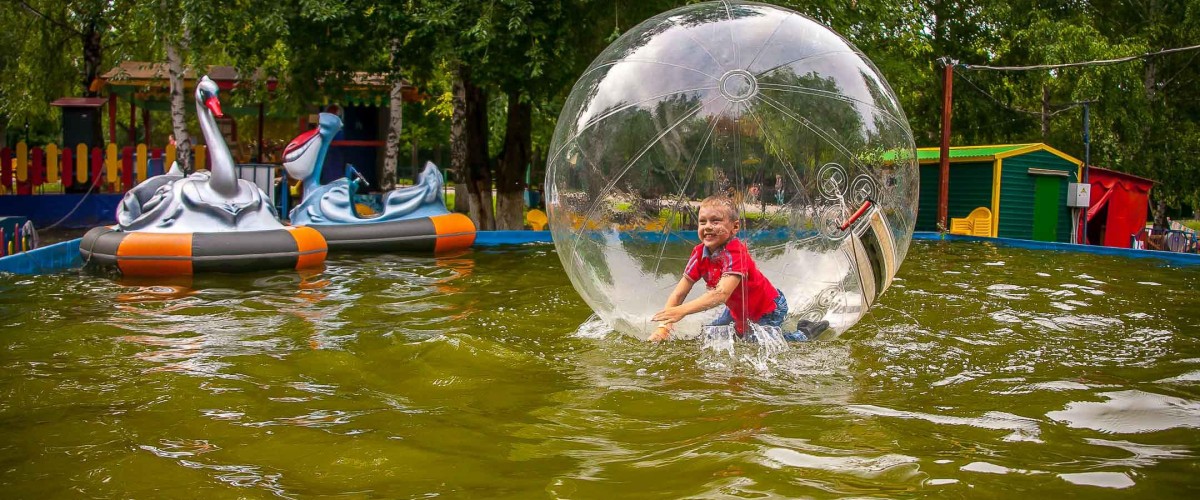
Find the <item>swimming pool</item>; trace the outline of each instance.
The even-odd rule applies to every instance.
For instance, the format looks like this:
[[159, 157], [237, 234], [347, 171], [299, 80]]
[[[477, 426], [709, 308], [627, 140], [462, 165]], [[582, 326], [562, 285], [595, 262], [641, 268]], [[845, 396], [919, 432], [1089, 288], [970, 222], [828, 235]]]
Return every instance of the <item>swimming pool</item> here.
[[893, 286], [865, 319], [838, 340], [792, 345], [787, 352], [762, 352], [754, 345], [721, 346], [695, 341], [651, 345], [606, 332], [578, 298], [549, 245], [479, 249], [451, 260], [394, 256], [333, 256], [324, 271], [307, 275], [285, 272], [199, 277], [186, 286], [124, 284], [76, 272], [0, 278], [0, 420], [0, 484], [9, 496], [402, 497], [713, 497], [974, 496], [1182, 496], [1195, 488], [1194, 471], [1200, 446], [1200, 267], [1173, 267], [1154, 260], [1027, 250], [982, 243], [915, 242]]

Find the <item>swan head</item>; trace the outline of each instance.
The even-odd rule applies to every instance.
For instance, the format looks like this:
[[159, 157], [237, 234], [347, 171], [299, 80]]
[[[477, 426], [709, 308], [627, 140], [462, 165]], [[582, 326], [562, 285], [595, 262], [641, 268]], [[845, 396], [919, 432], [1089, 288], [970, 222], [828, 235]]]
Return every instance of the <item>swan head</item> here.
[[297, 179], [306, 180], [318, 172], [326, 151], [333, 138], [342, 129], [342, 121], [337, 115], [326, 113], [319, 113], [318, 127], [303, 133], [291, 141], [285, 148], [283, 158], [283, 164], [289, 175]]
[[197, 103], [202, 104], [213, 114], [213, 116], [219, 118], [224, 116], [220, 104], [218, 97], [219, 89], [218, 85], [205, 74], [197, 84], [195, 96]]

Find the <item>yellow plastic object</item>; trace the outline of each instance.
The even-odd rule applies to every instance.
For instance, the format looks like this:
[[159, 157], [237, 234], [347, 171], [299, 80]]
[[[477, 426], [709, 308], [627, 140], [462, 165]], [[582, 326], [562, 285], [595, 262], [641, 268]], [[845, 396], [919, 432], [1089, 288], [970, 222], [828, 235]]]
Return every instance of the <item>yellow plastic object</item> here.
[[975, 236], [992, 237], [992, 223], [993, 219], [991, 210], [985, 207], [978, 207], [971, 212], [966, 218], [952, 218], [951, 221], [950, 233]]
[[973, 234], [972, 222], [971, 219], [965, 218], [951, 218], [950, 234], [971, 235]]
[[526, 213], [526, 221], [534, 231], [538, 231], [543, 230], [548, 220], [547, 215], [539, 209], [533, 209]]
[[27, 145], [23, 140], [17, 143], [15, 151], [15, 161], [13, 167], [15, 169], [14, 176], [15, 180], [19, 182], [27, 182], [29, 179], [29, 149]]
[[207, 169], [207, 148], [203, 145], [193, 146], [193, 166], [195, 171]]
[[992, 228], [993, 216], [991, 210], [985, 207], [978, 207], [971, 212], [968, 217], [972, 222], [972, 235], [976, 236], [993, 237]]
[[[148, 147], [144, 144], [138, 144], [135, 149], [136, 153], [135, 158], [134, 169], [135, 177], [131, 180], [135, 185], [147, 179], [148, 173]], [[126, 186], [127, 190], [133, 186]]]
[[365, 204], [359, 203], [355, 203], [355, 210], [358, 215], [365, 217], [375, 216], [376, 214], [374, 210], [369, 206]]
[[118, 155], [118, 148], [116, 144], [112, 143], [108, 143], [106, 147], [104, 161], [104, 181], [109, 184], [116, 185], [119, 183], [119, 174], [121, 165], [121, 161]]
[[79, 184], [84, 184], [88, 182], [89, 170], [89, 156], [88, 145], [81, 143], [76, 146], [76, 156], [75, 154], [76, 165], [75, 169], [76, 181]]
[[46, 168], [46, 183], [56, 183], [60, 182], [60, 166], [58, 145], [53, 144], [47, 144], [45, 148]]

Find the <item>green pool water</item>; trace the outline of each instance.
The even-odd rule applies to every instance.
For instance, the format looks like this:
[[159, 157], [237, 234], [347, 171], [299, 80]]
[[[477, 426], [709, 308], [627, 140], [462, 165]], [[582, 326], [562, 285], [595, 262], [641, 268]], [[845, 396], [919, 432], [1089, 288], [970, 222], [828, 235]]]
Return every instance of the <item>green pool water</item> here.
[[1004, 248], [982, 243], [917, 242], [880, 305], [844, 336], [771, 353], [745, 343], [728, 350], [697, 340], [650, 345], [606, 331], [577, 296], [549, 245], [477, 251], [452, 259], [381, 256], [334, 257], [321, 273], [303, 276], [288, 272], [202, 277], [189, 286], [141, 286], [88, 275], [0, 276], [0, 489], [6, 498], [209, 498], [332, 497], [347, 498], [778, 498], [811, 497], [1068, 498], [1194, 498], [1200, 490], [1200, 268], [1171, 268], [1158, 261]]

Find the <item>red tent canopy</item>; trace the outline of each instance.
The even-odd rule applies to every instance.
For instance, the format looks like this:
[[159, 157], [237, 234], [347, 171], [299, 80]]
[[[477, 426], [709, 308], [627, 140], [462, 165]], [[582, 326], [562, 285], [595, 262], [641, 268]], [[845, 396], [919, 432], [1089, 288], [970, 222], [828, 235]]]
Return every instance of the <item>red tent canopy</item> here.
[[1086, 213], [1088, 223], [1087, 240], [1089, 244], [1128, 248], [1130, 244], [1130, 236], [1143, 230], [1147, 220], [1149, 192], [1155, 181], [1117, 171], [1096, 167], [1089, 167], [1088, 176], [1091, 187], [1091, 204]]

